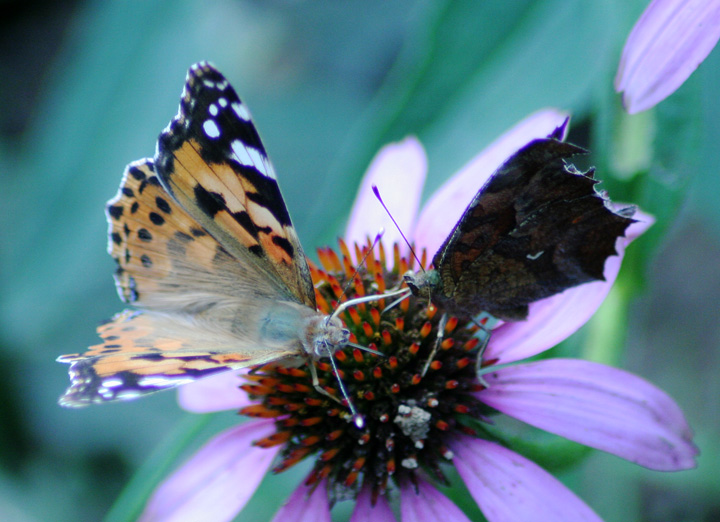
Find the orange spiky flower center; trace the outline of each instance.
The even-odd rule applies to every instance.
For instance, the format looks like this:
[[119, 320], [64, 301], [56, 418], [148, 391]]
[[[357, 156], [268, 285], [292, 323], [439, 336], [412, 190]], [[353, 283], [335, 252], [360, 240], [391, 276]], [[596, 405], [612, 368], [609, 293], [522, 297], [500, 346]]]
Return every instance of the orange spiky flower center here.
[[[386, 491], [389, 480], [414, 480], [417, 469], [423, 469], [443, 483], [447, 482], [439, 465], [453, 458], [445, 440], [454, 433], [476, 434], [469, 426], [474, 420], [484, 418], [490, 411], [471, 394], [482, 389], [476, 373], [476, 360], [481, 339], [476, 326], [470, 327], [452, 317], [446, 322], [442, 341], [438, 343], [438, 324], [442, 314], [426, 300], [410, 297], [388, 310], [391, 298], [360, 304], [339, 315], [351, 333], [350, 342], [383, 352], [383, 357], [349, 346], [334, 353], [338, 372], [357, 410], [364, 418], [364, 426], [359, 428], [351, 421], [348, 409], [315, 390], [308, 369], [268, 365], [246, 376], [249, 382], [241, 387], [259, 403], [242, 409], [241, 413], [253, 417], [276, 418], [277, 433], [255, 443], [262, 447], [283, 445], [280, 463], [274, 468], [275, 472], [283, 471], [309, 456], [315, 455], [315, 465], [305, 483], [312, 485], [327, 477], [332, 501], [354, 497], [363, 485], [370, 485], [374, 498]], [[402, 285], [402, 275], [413, 268], [413, 261], [400, 256], [399, 249], [395, 244], [393, 269], [388, 270], [382, 244], [375, 248], [355, 246], [355, 259], [366, 259], [357, 271], [345, 242], [339, 241], [340, 256], [330, 248], [320, 249], [318, 255], [321, 267], [310, 264], [319, 310], [329, 315], [342, 301], [366, 295], [379, 294]], [[321, 385], [330, 393], [339, 397], [337, 378], [329, 361], [315, 362]], [[424, 375], [425, 364], [437, 343], [437, 352]]]

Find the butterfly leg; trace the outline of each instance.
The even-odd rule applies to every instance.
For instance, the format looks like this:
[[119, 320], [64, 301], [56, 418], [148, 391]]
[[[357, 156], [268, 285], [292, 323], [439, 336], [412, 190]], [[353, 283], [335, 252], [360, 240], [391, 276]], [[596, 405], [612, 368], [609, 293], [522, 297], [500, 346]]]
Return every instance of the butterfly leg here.
[[472, 322], [482, 331], [483, 337], [477, 352], [476, 361], [476, 373], [478, 381], [485, 387], [489, 387], [489, 385], [482, 377], [482, 362], [484, 353], [488, 346], [491, 334], [491, 329], [487, 327], [487, 325], [472, 318]]
[[[384, 308], [381, 314], [384, 314], [393, 308], [398, 305], [404, 300], [411, 294], [411, 290], [405, 288], [400, 291], [401, 296], [392, 302]], [[396, 293], [392, 292], [391, 294], [393, 295]]]
[[444, 312], [438, 324], [438, 332], [437, 337], [435, 341], [433, 349], [431, 353], [426, 362], [421, 375], [424, 377], [426, 374], [443, 340], [445, 331], [445, 327], [447, 323], [448, 319], [448, 314]]
[[[357, 411], [345, 388], [344, 384], [340, 376], [333, 356], [330, 353], [329, 358], [333, 368], [333, 372], [337, 379], [341, 393], [347, 402], [347, 406], [351, 411], [353, 422], [358, 428], [362, 428], [364, 425], [364, 418]], [[344, 407], [346, 406], [342, 401], [335, 396], [331, 394], [320, 385], [319, 379], [317, 374], [317, 370], [313, 361], [309, 361], [308, 365], [310, 369], [312, 378], [312, 384], [316, 391], [326, 396]]]

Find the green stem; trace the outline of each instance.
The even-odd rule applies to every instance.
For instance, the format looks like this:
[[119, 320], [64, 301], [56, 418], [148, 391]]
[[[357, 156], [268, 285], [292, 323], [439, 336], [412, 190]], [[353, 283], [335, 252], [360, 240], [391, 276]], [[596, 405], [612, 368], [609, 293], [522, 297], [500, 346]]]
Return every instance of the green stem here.
[[623, 356], [627, 329], [627, 324], [631, 292], [626, 291], [627, 287], [625, 278], [621, 276], [615, 283], [609, 294], [589, 323], [586, 341], [583, 346], [582, 358], [613, 366], [619, 365]]
[[656, 133], [654, 111], [647, 111], [634, 115], [628, 115], [623, 111], [619, 111], [616, 131], [613, 138], [613, 153], [611, 157], [611, 167], [615, 176], [620, 179], [629, 180], [640, 172], [646, 171], [652, 163], [653, 151], [653, 142]]

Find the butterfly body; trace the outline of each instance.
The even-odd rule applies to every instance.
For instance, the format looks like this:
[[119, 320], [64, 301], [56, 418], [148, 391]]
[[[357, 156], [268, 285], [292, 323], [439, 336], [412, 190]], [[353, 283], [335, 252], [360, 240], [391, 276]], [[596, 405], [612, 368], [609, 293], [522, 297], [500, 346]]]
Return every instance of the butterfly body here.
[[274, 171], [247, 110], [225, 78], [212, 66], [202, 61], [189, 70], [178, 114], [160, 136], [155, 157], [128, 164], [117, 195], [106, 206], [109, 229], [109, 252], [118, 264], [115, 279], [119, 297], [139, 310], [121, 312], [97, 330], [103, 342], [84, 353], [60, 356], [59, 361], [70, 364], [71, 384], [59, 404], [72, 407], [131, 398], [190, 382], [219, 372], [274, 362], [291, 366], [330, 355], [348, 342], [349, 334], [339, 319], [316, 311], [315, 293], [306, 259], [279, 190]]
[[568, 157], [585, 152], [582, 148], [560, 141], [564, 126], [545, 139], [535, 140], [518, 151], [496, 171], [473, 199], [455, 227], [433, 258], [434, 270], [406, 276], [406, 281], [415, 295], [427, 297], [453, 315], [468, 318], [484, 310], [502, 320], [522, 320], [528, 316], [528, 304], [589, 281], [602, 280], [605, 260], [616, 252], [615, 243], [631, 222], [634, 208], [615, 210], [605, 195], [596, 191], [593, 170], [583, 173], [565, 161]]

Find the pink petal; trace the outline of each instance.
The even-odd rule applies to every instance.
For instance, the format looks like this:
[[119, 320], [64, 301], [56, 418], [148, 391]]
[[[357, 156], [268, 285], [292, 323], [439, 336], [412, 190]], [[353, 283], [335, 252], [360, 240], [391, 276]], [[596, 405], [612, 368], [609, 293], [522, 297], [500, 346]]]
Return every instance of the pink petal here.
[[469, 521], [468, 517], [451, 501], [431, 485], [420, 478], [418, 482], [418, 489], [417, 494], [412, 484], [406, 483], [401, 487], [401, 522], [436, 522], [441, 520], [445, 522], [462, 522]]
[[678, 405], [665, 393], [643, 379], [627, 372], [597, 363], [570, 359], [550, 359], [506, 367], [484, 375], [490, 387], [476, 395], [480, 400], [506, 414], [534, 426], [588, 446], [606, 451], [648, 468], [665, 471], [694, 468], [697, 450], [692, 443], [692, 433]]
[[436, 191], [423, 208], [419, 217], [414, 238], [420, 248], [425, 247], [432, 257], [437, 251], [451, 231], [474, 196], [498, 167], [516, 151], [534, 139], [546, 136], [566, 120], [566, 114], [553, 109], [545, 109], [529, 116], [517, 124], [493, 142]]
[[716, 0], [654, 0], [645, 10], [631, 32], [626, 42], [615, 81], [616, 90], [623, 93], [623, 102], [628, 112], [632, 114], [649, 109], [674, 92], [710, 53], [720, 38], [720, 2]]
[[222, 432], [197, 452], [156, 489], [139, 520], [141, 522], [194, 522], [201, 520], [208, 522], [223, 522], [232, 520], [245, 505], [256, 489], [272, 462], [279, 448], [262, 449], [251, 445], [254, 441], [275, 433], [274, 421], [270, 420], [248, 422]]
[[451, 447], [455, 453], [454, 464], [476, 502], [489, 522], [561, 522], [602, 521], [591, 509], [554, 477], [531, 461], [493, 442], [466, 437], [462, 437]]
[[528, 318], [523, 321], [505, 323], [493, 330], [484, 358], [488, 360], [496, 359], [498, 364], [507, 363], [525, 359], [549, 349], [568, 337], [588, 321], [606, 298], [618, 274], [626, 246], [650, 227], [654, 221], [652, 217], [638, 210], [634, 218], [639, 221], [628, 226], [625, 237], [619, 238], [616, 247], [619, 255], [609, 257], [605, 265], [604, 275], [606, 280], [588, 283], [569, 289], [561, 293], [531, 304]]
[[314, 489], [304, 485], [300, 485], [282, 507], [278, 511], [273, 518], [273, 522], [331, 522], [330, 508], [327, 493], [327, 485], [324, 481], [316, 485]]
[[253, 403], [245, 392], [238, 387], [246, 381], [240, 376], [249, 370], [245, 370], [223, 372], [182, 386], [178, 390], [178, 403], [183, 409], [195, 413], [206, 413], [233, 409], [238, 410]]
[[371, 488], [364, 486], [356, 500], [356, 504], [349, 522], [395, 522], [395, 517], [385, 495], [379, 495], [377, 502], [373, 507], [371, 502], [372, 498]]
[[372, 161], [363, 179], [353, 206], [344, 238], [349, 243], [356, 242], [364, 245], [368, 236], [372, 240], [380, 230], [384, 228], [383, 243], [387, 252], [392, 252], [388, 248], [395, 243], [404, 244], [399, 232], [373, 193], [372, 186], [377, 186], [380, 195], [401, 229], [407, 237], [412, 237], [416, 216], [427, 171], [427, 157], [421, 144], [415, 137], [407, 137], [403, 141], [387, 145], [381, 149]]

